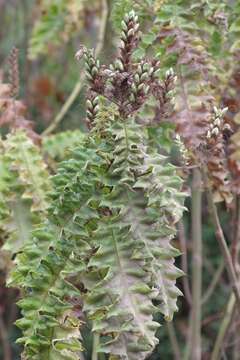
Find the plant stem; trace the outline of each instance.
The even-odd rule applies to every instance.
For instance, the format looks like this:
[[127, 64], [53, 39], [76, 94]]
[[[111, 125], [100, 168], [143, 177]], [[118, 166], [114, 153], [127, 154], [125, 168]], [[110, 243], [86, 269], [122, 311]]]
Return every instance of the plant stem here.
[[229, 299], [226, 310], [225, 315], [222, 321], [217, 337], [216, 342], [215, 341], [213, 352], [211, 356], [211, 360], [219, 360], [220, 358], [221, 347], [222, 347], [225, 336], [231, 322], [236, 300], [234, 293], [232, 293]]
[[223, 273], [225, 266], [224, 261], [222, 260], [218, 268], [213, 277], [211, 282], [204, 295], [202, 299], [202, 305], [204, 305], [210, 298], [214, 292], [215, 289], [218, 284], [219, 281]]
[[94, 332], [93, 335], [93, 339], [92, 354], [92, 358], [90, 359], [94, 360], [98, 360], [98, 357], [97, 348], [99, 344], [99, 341], [100, 337], [98, 333]]
[[192, 295], [190, 289], [188, 277], [188, 268], [187, 249], [185, 233], [184, 224], [182, 220], [181, 219], [178, 225], [178, 235], [181, 247], [182, 256], [181, 257], [181, 267], [185, 274], [186, 275], [182, 277], [184, 292], [184, 294], [189, 305], [190, 307], [192, 304]]
[[[49, 135], [51, 133], [56, 129], [67, 113], [79, 94], [84, 84], [85, 76], [85, 74], [81, 74], [81, 75], [74, 88], [61, 109], [52, 122], [43, 132], [42, 135], [43, 136]], [[106, 28], [108, 16], [108, 5], [107, 0], [102, 0], [102, 10], [101, 19], [102, 19], [99, 30], [99, 36], [95, 52], [95, 54], [97, 57], [100, 53], [103, 47], [105, 38]]]
[[237, 212], [236, 219], [236, 230], [234, 238], [232, 242], [232, 260], [234, 269], [237, 275], [238, 275], [239, 271], [238, 257], [240, 240], [240, 198], [238, 197], [237, 196], [236, 203], [236, 214]]
[[201, 173], [199, 169], [193, 169], [192, 192], [192, 242], [193, 246], [192, 265], [192, 303], [191, 326], [190, 325], [191, 332], [191, 359], [197, 360], [201, 360], [201, 303], [202, 281], [202, 202], [201, 177]]
[[2, 343], [3, 355], [3, 360], [10, 360], [12, 359], [11, 348], [8, 339], [7, 331], [6, 329], [2, 315], [0, 313], [0, 338]]
[[176, 335], [173, 323], [171, 322], [167, 322], [167, 325], [169, 337], [172, 347], [174, 354], [174, 359], [177, 360], [181, 360], [181, 353], [180, 349]]
[[207, 197], [209, 210], [212, 216], [212, 219], [214, 224], [216, 235], [216, 237], [218, 241], [224, 258], [225, 264], [232, 287], [233, 290], [236, 297], [237, 305], [238, 305], [238, 309], [240, 312], [240, 291], [239, 289], [237, 276], [235, 272], [230, 252], [225, 238], [223, 233], [218, 215], [216, 205], [215, 205], [210, 186], [208, 181], [207, 172], [204, 170], [203, 172], [205, 185], [207, 189]]
[[80, 353], [79, 356], [79, 360], [85, 360], [84, 354], [82, 353]]

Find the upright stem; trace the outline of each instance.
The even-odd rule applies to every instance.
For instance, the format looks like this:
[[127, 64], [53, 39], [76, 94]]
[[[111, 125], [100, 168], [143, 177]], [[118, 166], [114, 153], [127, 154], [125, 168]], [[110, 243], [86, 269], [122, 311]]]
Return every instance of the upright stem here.
[[168, 322], [167, 324], [168, 332], [170, 340], [174, 354], [174, 359], [177, 360], [181, 360], [181, 353], [180, 349], [176, 335], [176, 334], [173, 323], [172, 322]]
[[192, 265], [192, 303], [191, 326], [191, 359], [197, 360], [201, 360], [201, 309], [202, 287], [202, 215], [201, 217], [202, 209], [202, 203], [201, 176], [201, 171], [197, 168], [193, 170], [192, 193], [192, 242], [193, 246]]
[[208, 202], [209, 210], [212, 216], [213, 223], [215, 228], [216, 237], [218, 241], [224, 258], [225, 264], [232, 287], [236, 298], [238, 309], [239, 312], [240, 310], [240, 290], [239, 288], [237, 276], [234, 268], [231, 256], [227, 243], [222, 230], [216, 206], [214, 202], [213, 196], [210, 188], [206, 171], [204, 171], [204, 178], [205, 184], [207, 188], [207, 198]]
[[8, 339], [7, 329], [6, 329], [2, 315], [0, 313], [0, 339], [2, 344], [3, 356], [3, 360], [10, 360], [12, 359], [11, 348]]
[[232, 242], [232, 260], [234, 269], [237, 275], [239, 275], [239, 268], [238, 257], [239, 253], [240, 235], [240, 198], [238, 197], [237, 196], [236, 203], [236, 227], [235, 225], [236, 230], [235, 235]]
[[213, 352], [211, 356], [211, 360], [219, 360], [220, 358], [220, 354], [224, 339], [227, 331], [231, 322], [235, 304], [236, 303], [236, 299], [234, 293], [232, 293], [228, 302], [225, 314], [221, 324], [220, 327], [214, 347]]
[[186, 274], [182, 278], [183, 283], [184, 293], [185, 296], [189, 306], [191, 307], [192, 303], [192, 295], [190, 290], [188, 274], [188, 262], [187, 247], [185, 233], [184, 225], [183, 220], [180, 220], [179, 224], [178, 225], [178, 235], [181, 247], [182, 256], [181, 257], [181, 268], [184, 272]]
[[97, 348], [99, 344], [99, 334], [95, 332], [93, 334], [93, 339], [92, 354], [92, 359], [90, 360], [98, 360], [98, 357]]

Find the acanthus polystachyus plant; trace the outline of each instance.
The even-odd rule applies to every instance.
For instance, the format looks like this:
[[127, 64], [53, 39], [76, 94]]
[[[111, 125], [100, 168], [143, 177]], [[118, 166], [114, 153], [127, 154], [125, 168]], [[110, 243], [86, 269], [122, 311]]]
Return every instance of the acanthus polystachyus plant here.
[[173, 165], [163, 156], [149, 146], [145, 127], [138, 124], [135, 120], [138, 111], [150, 96], [156, 97], [166, 89], [158, 77], [159, 62], [142, 59], [138, 62], [132, 61], [132, 54], [137, 45], [139, 33], [138, 18], [132, 10], [123, 20], [119, 55], [113, 65], [108, 67], [100, 64], [93, 51], [82, 46], [77, 54], [78, 59], [84, 58], [89, 86], [86, 103], [86, 118], [90, 132], [72, 152], [70, 158], [60, 164], [57, 173], [52, 179], [53, 186], [46, 220], [33, 231], [32, 242], [28, 242], [16, 259], [16, 266], [9, 279], [9, 283], [20, 288], [23, 295], [19, 303], [23, 316], [17, 323], [24, 335], [18, 341], [24, 345], [23, 358], [27, 360], [78, 359], [83, 348], [81, 341], [81, 327], [85, 321], [90, 322], [93, 335], [100, 338], [96, 352], [110, 354], [114, 359], [139, 360], [144, 359], [151, 353], [158, 342], [156, 331], [160, 325], [153, 318], [157, 312], [162, 313], [167, 321], [171, 320], [177, 308], [177, 299], [181, 292], [176, 286], [176, 280], [183, 272], [174, 266], [174, 259], [180, 252], [170, 244], [176, 233], [175, 226], [183, 214], [185, 195], [182, 191], [182, 181]]

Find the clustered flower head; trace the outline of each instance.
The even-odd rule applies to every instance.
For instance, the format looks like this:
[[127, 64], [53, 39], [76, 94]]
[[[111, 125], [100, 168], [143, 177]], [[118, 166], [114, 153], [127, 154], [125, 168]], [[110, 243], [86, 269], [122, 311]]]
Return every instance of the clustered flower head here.
[[96, 115], [97, 108], [92, 102], [93, 94], [102, 96], [117, 106], [121, 117], [125, 119], [140, 109], [150, 95], [155, 97], [157, 105], [157, 113], [162, 117], [168, 109], [171, 102], [172, 94], [176, 78], [172, 69], [167, 72], [164, 80], [160, 81], [160, 62], [155, 59], [150, 61], [144, 57], [137, 62], [132, 59], [132, 55], [138, 44], [140, 37], [138, 17], [132, 9], [125, 17], [121, 25], [122, 27], [119, 50], [119, 55], [113, 63], [108, 66], [101, 65], [98, 59], [95, 58], [94, 51], [81, 46], [76, 55], [77, 60], [84, 58], [86, 70], [86, 76], [89, 82], [91, 97], [87, 103], [87, 119], [88, 125]]
[[179, 134], [176, 134], [175, 137], [175, 142], [178, 148], [181, 155], [183, 161], [185, 165], [187, 165], [189, 164], [189, 160], [190, 160], [188, 151], [186, 147]]
[[229, 125], [224, 123], [224, 116], [228, 110], [228, 108], [219, 109], [215, 107], [213, 107], [213, 112], [214, 112], [213, 116], [213, 120], [211, 123], [207, 132], [207, 139], [212, 140], [214, 141], [222, 131], [229, 128]]
[[96, 116], [99, 110], [99, 98], [98, 96], [94, 94], [90, 94], [86, 101], [86, 108], [87, 106], [86, 113], [86, 121], [89, 129], [90, 128], [94, 122]]
[[11, 94], [10, 94], [12, 98], [17, 97], [17, 96], [19, 92], [19, 71], [18, 62], [19, 50], [15, 47], [11, 50], [8, 61], [9, 63], [9, 70], [10, 68], [9, 75], [9, 82], [11, 85]]
[[115, 69], [121, 71], [126, 71], [130, 70], [131, 66], [131, 57], [133, 50], [137, 47], [140, 37], [138, 17], [133, 9], [132, 11], [125, 15], [124, 19], [121, 24], [122, 29], [121, 34], [119, 50], [120, 50], [120, 54], [119, 58], [115, 62]]
[[[154, 123], [159, 123], [159, 122], [168, 118], [173, 111], [173, 106], [175, 91], [175, 85], [177, 81], [177, 77], [174, 72], [172, 68], [170, 68], [170, 69], [166, 71], [164, 80], [161, 83], [158, 81], [153, 82], [152, 89], [152, 91], [154, 95], [158, 102], [155, 111]], [[158, 78], [157, 74], [159, 71], [159, 67], [158, 70], [156, 70], [154, 74], [156, 79]]]

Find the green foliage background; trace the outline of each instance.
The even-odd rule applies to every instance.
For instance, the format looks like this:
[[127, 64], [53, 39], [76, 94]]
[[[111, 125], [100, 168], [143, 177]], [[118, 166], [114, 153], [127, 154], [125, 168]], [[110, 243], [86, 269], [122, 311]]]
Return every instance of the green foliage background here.
[[[134, 55], [136, 59], [144, 55], [155, 54], [161, 61], [162, 77], [170, 66], [176, 68], [181, 60], [185, 66], [183, 71], [187, 84], [193, 110], [198, 97], [203, 96], [203, 88], [216, 97], [218, 105], [223, 105], [227, 87], [239, 59], [240, 11], [239, 1], [146, 0], [138, 1], [120, 0], [112, 1], [108, 0], [109, 16], [104, 49], [101, 54], [101, 59], [110, 63], [115, 49], [117, 32], [121, 26], [121, 21], [125, 13], [134, 8], [139, 15], [141, 24], [145, 32], [140, 45]], [[20, 50], [20, 97], [25, 99], [28, 109], [30, 118], [34, 121], [36, 130], [40, 133], [49, 125], [71, 92], [79, 76], [79, 68], [74, 59], [75, 53], [81, 43], [95, 48], [99, 23], [101, 19], [100, 1], [80, 1], [77, 5], [72, 1], [42, 1], [12, 0], [0, 2], [1, 37], [0, 54], [1, 68], [6, 72], [7, 67], [6, 60], [12, 47], [17, 46]], [[56, 172], [56, 161], [65, 160], [69, 155], [69, 149], [85, 139], [86, 126], [84, 120], [85, 115], [84, 102], [85, 89], [83, 89], [54, 134], [43, 140], [43, 156], [47, 158], [51, 174]], [[30, 148], [27, 144], [24, 148], [36, 167], [32, 170], [34, 177], [34, 184], [29, 184], [29, 173], [22, 177], [19, 191], [20, 199], [14, 199], [20, 209], [18, 214], [24, 214], [23, 224], [28, 223], [28, 217], [33, 216], [35, 222], [45, 212], [45, 191], [51, 187], [47, 179], [48, 177], [35, 148]], [[196, 90], [196, 82], [200, 77], [199, 70], [195, 74], [180, 52], [169, 51], [172, 41], [171, 36], [166, 36], [162, 42], [158, 42], [159, 30], [166, 22], [169, 27], [175, 26], [191, 35], [192, 45], [205, 55], [207, 69], [211, 78], [218, 79], [211, 87], [204, 83]], [[229, 292], [229, 284], [224, 270], [220, 281], [209, 301], [203, 307], [203, 321], [202, 334], [204, 359], [208, 359], [212, 348], [212, 340], [216, 335]], [[21, 163], [22, 155], [17, 147], [17, 154], [14, 145], [19, 140], [15, 139], [11, 145], [11, 135], [6, 144], [7, 154], [1, 163], [1, 174], [0, 189], [11, 199], [11, 193], [16, 187], [16, 176], [25, 173]], [[204, 225], [203, 229], [204, 247], [203, 289], [206, 290], [222, 259], [214, 237], [214, 231], [208, 217], [206, 207], [203, 211]], [[171, 137], [174, 127], [164, 122], [158, 131], [154, 129], [149, 130], [153, 144], [161, 143], [165, 154], [171, 154], [173, 162], [177, 162]], [[179, 302], [179, 311], [174, 320], [174, 324], [181, 349], [185, 349], [189, 311], [189, 307], [185, 299], [181, 298]], [[1, 271], [0, 308], [6, 314], [13, 313], [14, 321], [19, 315], [14, 304], [17, 297], [16, 291], [5, 289], [5, 273]], [[175, 359], [166, 326], [158, 329], [159, 344], [149, 359]], [[11, 322], [8, 327], [8, 336], [13, 352], [13, 360], [20, 359], [20, 346], [15, 344], [15, 339], [20, 336], [19, 331]], [[184, 221], [187, 232], [189, 264], [191, 264], [190, 215], [186, 212]], [[5, 174], [12, 156], [19, 155], [19, 161], [10, 180]], [[228, 215], [222, 205], [221, 217], [226, 235], [232, 233]], [[87, 324], [83, 330], [84, 345], [89, 348], [91, 341]], [[5, 205], [0, 197], [1, 210], [0, 216], [8, 226]], [[236, 89], [230, 87], [227, 93], [236, 98]], [[231, 360], [232, 352], [231, 345], [225, 352]], [[45, 176], [38, 179], [38, 171], [44, 172]], [[44, 191], [35, 195], [35, 191], [43, 187]], [[0, 131], [4, 137], [7, 130], [3, 127]], [[35, 205], [32, 199], [28, 192], [34, 193]], [[176, 247], [180, 249], [178, 237], [175, 242]], [[73, 14], [78, 14], [76, 21], [72, 21]], [[20, 132], [21, 141], [27, 141]], [[182, 290], [182, 283], [179, 279], [178, 284]], [[42, 235], [41, 230], [37, 235], [40, 239]], [[191, 265], [188, 276], [191, 280]], [[190, 202], [186, 205], [190, 210]], [[30, 214], [32, 206], [35, 210]], [[12, 245], [7, 243], [6, 248]], [[180, 267], [180, 258], [177, 263]]]

